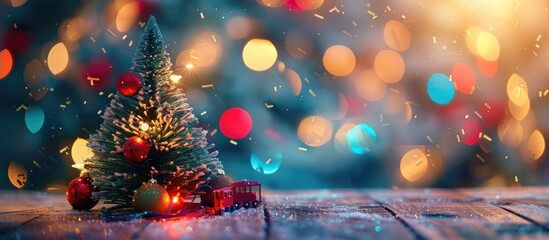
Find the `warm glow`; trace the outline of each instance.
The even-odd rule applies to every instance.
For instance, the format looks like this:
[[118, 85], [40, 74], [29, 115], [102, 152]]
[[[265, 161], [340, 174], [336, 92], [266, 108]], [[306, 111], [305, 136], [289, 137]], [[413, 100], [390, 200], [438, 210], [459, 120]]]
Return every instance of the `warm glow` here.
[[324, 0], [296, 0], [296, 3], [301, 9], [309, 11], [317, 9], [322, 6], [322, 5], [324, 2]]
[[323, 57], [323, 64], [327, 71], [331, 74], [338, 77], [346, 76], [350, 74], [354, 70], [356, 63], [356, 59], [354, 54], [348, 47], [341, 45], [336, 45], [327, 49]]
[[12, 7], [18, 7], [23, 5], [29, 0], [11, 0], [11, 3]]
[[373, 70], [363, 70], [354, 80], [355, 86], [359, 94], [364, 100], [369, 101], [377, 101], [381, 99], [386, 94], [387, 90], [387, 84], [379, 78]]
[[498, 59], [500, 52], [500, 48], [499, 43], [495, 36], [491, 33], [486, 31], [482, 31], [479, 35], [477, 39], [476, 45], [479, 56], [488, 61], [495, 61]]
[[298, 132], [297, 132], [299, 139], [307, 145], [315, 147], [323, 145], [331, 139], [332, 131], [332, 123], [328, 120], [320, 116], [309, 116], [301, 121], [298, 127]]
[[374, 64], [375, 70], [380, 79], [388, 83], [396, 83], [400, 81], [404, 74], [405, 70], [405, 64], [400, 54], [394, 51], [390, 50], [383, 50], [376, 55]]
[[543, 155], [545, 148], [545, 141], [544, 137], [540, 131], [539, 130], [535, 130], [530, 136], [529, 138], [527, 147], [528, 151], [528, 157], [533, 160], [537, 160]]
[[2, 49], [4, 50], [0, 51], [0, 80], [4, 79], [10, 72], [13, 66], [13, 59], [11, 54], [9, 50], [7, 49]]
[[148, 131], [149, 129], [149, 124], [145, 123], [141, 123], [141, 126], [140, 127], [142, 131]]
[[514, 118], [521, 122], [527, 115], [530, 110], [530, 100], [528, 94], [528, 88], [526, 83], [523, 78], [516, 74], [513, 74], [509, 79], [507, 83], [507, 88], [506, 88], [509, 99], [508, 103], [509, 111]]
[[52, 74], [56, 75], [60, 73], [65, 70], [68, 64], [69, 60], [68, 50], [67, 49], [64, 43], [60, 42], [53, 46], [49, 52], [47, 59], [48, 68], [52, 73]]
[[251, 39], [245, 46], [242, 53], [242, 57], [245, 65], [252, 70], [257, 71], [264, 71], [268, 69], [273, 66], [277, 59], [277, 51], [275, 47], [271, 41], [263, 39]]
[[91, 149], [87, 146], [88, 142], [87, 140], [81, 138], [77, 138], [74, 142], [71, 148], [71, 154], [73, 161], [75, 164], [75, 168], [82, 166], [85, 160], [90, 158], [94, 156], [94, 154]]
[[258, 0], [259, 3], [265, 6], [275, 8], [283, 6], [286, 2], [286, 0]]
[[288, 68], [285, 72], [285, 77], [291, 89], [294, 96], [298, 96], [300, 93], [302, 88], [302, 84], [301, 79], [297, 73], [291, 69]]
[[173, 83], [177, 83], [181, 78], [182, 80], [182, 76], [181, 75], [173, 74], [169, 76], [169, 78]]
[[411, 39], [410, 31], [402, 22], [394, 20], [390, 20], [385, 26], [384, 31], [384, 38], [387, 45], [391, 48], [397, 51], [404, 51], [408, 49], [410, 45]]
[[172, 203], [176, 204], [177, 203], [179, 202], [179, 197], [178, 196], [174, 196], [172, 199]]
[[404, 154], [401, 160], [400, 165], [400, 170], [403, 177], [410, 182], [414, 182], [422, 178], [425, 174], [428, 168], [428, 162], [427, 158], [425, 154], [422, 150], [416, 148], [411, 150]]
[[118, 12], [117, 16], [116, 17], [116, 28], [117, 28], [119, 32], [126, 32], [129, 30], [135, 25], [137, 18], [139, 14], [139, 3], [137, 2], [132, 2], [125, 4]]
[[188, 70], [190, 70], [194, 68], [194, 65], [191, 63], [189, 63], [185, 65], [185, 68]]
[[27, 178], [27, 171], [25, 167], [14, 161], [13, 161], [9, 164], [8, 169], [8, 177], [10, 181], [16, 188], [20, 189], [26, 184]]
[[213, 42], [207, 41], [200, 41], [193, 46], [190, 51], [190, 55], [193, 63], [187, 63], [185, 66], [186, 69], [191, 69], [195, 67], [201, 67], [203, 68], [211, 66], [218, 62], [221, 57], [222, 51], [221, 47], [217, 44]]
[[513, 149], [519, 146], [524, 136], [524, 131], [522, 126], [520, 122], [511, 117], [508, 117], [502, 121], [498, 126], [498, 136], [501, 141]]
[[517, 0], [493, 0], [492, 3], [492, 7], [494, 11], [497, 15], [503, 19], [508, 20], [512, 18], [514, 10], [518, 2]]

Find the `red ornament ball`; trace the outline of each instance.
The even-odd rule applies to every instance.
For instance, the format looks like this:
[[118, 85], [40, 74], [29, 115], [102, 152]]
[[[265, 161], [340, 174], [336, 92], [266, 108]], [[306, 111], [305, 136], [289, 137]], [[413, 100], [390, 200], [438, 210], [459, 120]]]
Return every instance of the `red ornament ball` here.
[[128, 97], [134, 96], [140, 89], [141, 89], [142, 85], [140, 78], [134, 73], [129, 72], [122, 74], [118, 77], [116, 85], [118, 92], [122, 95]]
[[252, 120], [249, 114], [244, 109], [238, 108], [232, 108], [225, 111], [222, 115], [220, 119], [219, 124], [221, 131], [225, 136], [231, 139], [240, 139], [245, 137], [250, 131], [252, 127]]
[[144, 161], [148, 156], [150, 151], [150, 145], [146, 139], [141, 138], [137, 136], [132, 136], [134, 137], [129, 138], [124, 145], [123, 151], [124, 155], [125, 158], [129, 161], [137, 163]]
[[153, 181], [151, 181], [142, 185], [137, 189], [133, 197], [133, 206], [134, 210], [142, 212], [143, 211], [149, 211], [159, 213], [167, 213], [169, 209], [170, 205], [170, 197], [168, 192], [160, 185]]
[[92, 192], [97, 191], [97, 188], [92, 184], [93, 180], [87, 174], [83, 176], [73, 179], [69, 184], [66, 190], [66, 196], [68, 201], [74, 209], [79, 210], [88, 210], [92, 208], [97, 204], [98, 200], [92, 198]]

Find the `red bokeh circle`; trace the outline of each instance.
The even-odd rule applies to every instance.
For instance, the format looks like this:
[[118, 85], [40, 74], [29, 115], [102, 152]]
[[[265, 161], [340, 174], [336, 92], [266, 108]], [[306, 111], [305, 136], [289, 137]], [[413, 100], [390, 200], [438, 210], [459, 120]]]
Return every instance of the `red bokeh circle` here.
[[482, 131], [482, 126], [480, 122], [475, 119], [471, 118], [468, 119], [466, 119], [462, 124], [461, 134], [463, 136], [461, 137], [463, 142], [468, 145], [472, 145], [476, 143], [480, 140], [480, 134]]
[[239, 108], [232, 108], [225, 111], [222, 115], [219, 121], [219, 126], [222, 133], [227, 137], [231, 139], [240, 139], [246, 137], [250, 131], [252, 127], [252, 119], [248, 113], [248, 112], [243, 109]]

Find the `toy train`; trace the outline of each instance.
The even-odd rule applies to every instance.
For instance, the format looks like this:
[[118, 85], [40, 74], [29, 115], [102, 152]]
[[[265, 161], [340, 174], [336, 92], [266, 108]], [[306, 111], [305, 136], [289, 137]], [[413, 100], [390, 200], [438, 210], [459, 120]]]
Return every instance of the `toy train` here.
[[210, 209], [216, 214], [222, 215], [225, 212], [231, 212], [239, 209], [242, 207], [247, 208], [252, 207], [254, 208], [262, 204], [261, 191], [261, 183], [253, 181], [242, 180], [234, 183], [229, 186], [224, 188], [213, 190], [214, 200], [214, 206]]

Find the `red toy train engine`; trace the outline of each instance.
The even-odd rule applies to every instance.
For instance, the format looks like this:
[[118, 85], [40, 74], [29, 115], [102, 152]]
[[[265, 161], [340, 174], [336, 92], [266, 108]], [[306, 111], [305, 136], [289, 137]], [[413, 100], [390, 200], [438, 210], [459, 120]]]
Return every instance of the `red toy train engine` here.
[[238, 209], [242, 207], [248, 208], [251, 206], [255, 208], [262, 203], [261, 192], [261, 183], [253, 181], [242, 180], [231, 184], [229, 187], [214, 190], [214, 205], [213, 210], [218, 214], [222, 214], [225, 212], [231, 212]]

